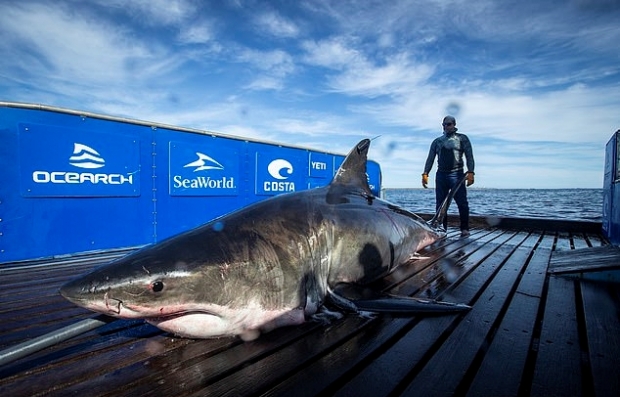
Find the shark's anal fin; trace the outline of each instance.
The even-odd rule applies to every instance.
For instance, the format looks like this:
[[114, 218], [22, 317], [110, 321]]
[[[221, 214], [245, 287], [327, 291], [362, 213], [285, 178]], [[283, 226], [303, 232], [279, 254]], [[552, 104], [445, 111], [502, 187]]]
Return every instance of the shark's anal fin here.
[[447, 302], [422, 299], [404, 296], [399, 296], [382, 293], [366, 287], [354, 284], [340, 283], [330, 289], [329, 296], [330, 300], [337, 306], [342, 309], [356, 312], [363, 311], [387, 313], [410, 314], [445, 314], [465, 311], [471, 309], [469, 305]]

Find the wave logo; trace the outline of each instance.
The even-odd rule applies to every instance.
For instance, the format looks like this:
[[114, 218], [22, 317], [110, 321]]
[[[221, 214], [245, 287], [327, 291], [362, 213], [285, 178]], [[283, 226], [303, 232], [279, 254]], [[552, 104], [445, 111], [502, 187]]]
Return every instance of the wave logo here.
[[[292, 164], [288, 161], [283, 159], [276, 159], [271, 162], [268, 166], [268, 171], [271, 176], [276, 179], [281, 180], [287, 179], [293, 172], [293, 168]], [[283, 175], [284, 171], [287, 175]]]
[[78, 143], [74, 143], [74, 147], [73, 154], [69, 159], [70, 164], [74, 166], [79, 168], [92, 169], [100, 168], [105, 166], [105, 161], [98, 152], [94, 149], [88, 146]]
[[194, 172], [205, 170], [223, 170], [224, 166], [220, 163], [211, 157], [205, 154], [199, 152], [195, 152], [199, 159], [187, 164], [183, 167], [195, 167]]
[[263, 181], [263, 191], [266, 192], [277, 194], [281, 192], [291, 192], [296, 190], [294, 181], [286, 181], [293, 173], [293, 166], [289, 161], [282, 159], [277, 159], [270, 162], [267, 168], [269, 174], [278, 181]]

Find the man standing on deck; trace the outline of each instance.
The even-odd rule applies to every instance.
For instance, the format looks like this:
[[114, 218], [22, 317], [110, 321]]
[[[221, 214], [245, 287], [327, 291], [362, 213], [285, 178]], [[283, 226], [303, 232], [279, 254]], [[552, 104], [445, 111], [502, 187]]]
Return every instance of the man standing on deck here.
[[[464, 175], [464, 168], [463, 155], [465, 155], [467, 168], [466, 179], [466, 185], [470, 187], [474, 182], [474, 160], [472, 147], [467, 135], [457, 133], [455, 117], [447, 116], [442, 120], [443, 134], [432, 142], [422, 176], [422, 186], [427, 189], [428, 181], [428, 174], [431, 170], [436, 155], [438, 159], [438, 168], [436, 174], [436, 208], [438, 209], [450, 191]], [[461, 186], [456, 192], [454, 199], [459, 209], [461, 237], [469, 237], [469, 209], [466, 186]], [[447, 217], [445, 217], [443, 226], [447, 231]]]

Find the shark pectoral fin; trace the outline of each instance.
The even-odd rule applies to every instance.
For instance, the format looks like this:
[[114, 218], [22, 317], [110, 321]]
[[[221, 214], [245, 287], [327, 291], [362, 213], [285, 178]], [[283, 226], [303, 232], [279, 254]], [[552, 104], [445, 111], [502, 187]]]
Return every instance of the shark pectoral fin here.
[[354, 302], [359, 310], [377, 312], [407, 314], [444, 314], [465, 311], [472, 308], [468, 305], [456, 303], [422, 299], [411, 297], [389, 295], [385, 295], [377, 299], [367, 299]]
[[460, 312], [471, 309], [469, 305], [447, 302], [422, 299], [411, 297], [392, 295], [380, 292], [358, 285], [344, 283], [340, 283], [331, 289], [329, 296], [331, 301], [336, 305], [342, 309], [353, 311], [365, 311], [387, 313], [410, 314], [440, 314]]

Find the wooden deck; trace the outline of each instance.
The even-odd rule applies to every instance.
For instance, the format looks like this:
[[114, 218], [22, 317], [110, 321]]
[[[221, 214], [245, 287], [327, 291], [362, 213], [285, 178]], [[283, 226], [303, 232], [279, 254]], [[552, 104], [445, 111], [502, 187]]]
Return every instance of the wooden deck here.
[[[569, 227], [551, 223], [501, 222], [490, 228], [480, 221], [465, 240], [454, 234], [421, 252], [429, 258], [414, 261], [381, 281], [379, 286], [395, 293], [468, 303], [474, 307], [467, 313], [444, 316], [395, 317], [387, 315], [368, 317], [351, 314], [328, 325], [313, 323], [278, 329], [246, 344], [238, 339], [194, 340], [177, 338], [140, 321], [117, 320], [13, 362], [0, 366], [0, 391], [3, 396], [77, 395], [84, 396], [152, 395], [181, 396], [236, 396], [240, 395], [293, 396], [335, 395], [340, 396], [456, 395], [479, 396], [618, 396], [620, 392], [620, 284], [568, 276], [610, 270], [610, 266], [596, 268], [600, 259], [618, 267], [620, 256], [598, 231], [601, 227], [570, 223]], [[94, 314], [68, 303], [56, 291], [63, 282], [121, 254], [112, 252], [56, 260], [21, 263], [19, 267], [0, 266], [0, 351], [90, 317]], [[582, 266], [569, 271], [566, 266], [583, 264], [584, 258], [592, 264], [592, 272]]]

